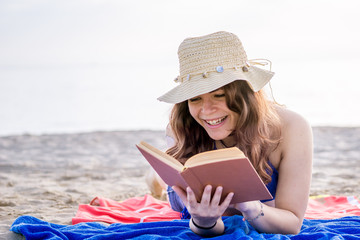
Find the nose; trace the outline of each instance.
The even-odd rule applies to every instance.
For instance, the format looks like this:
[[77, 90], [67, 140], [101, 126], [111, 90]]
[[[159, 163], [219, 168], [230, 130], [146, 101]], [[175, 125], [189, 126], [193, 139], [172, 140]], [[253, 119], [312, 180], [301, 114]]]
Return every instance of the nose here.
[[202, 103], [201, 109], [202, 113], [207, 114], [214, 112], [215, 108], [214, 102], [209, 99], [204, 99]]

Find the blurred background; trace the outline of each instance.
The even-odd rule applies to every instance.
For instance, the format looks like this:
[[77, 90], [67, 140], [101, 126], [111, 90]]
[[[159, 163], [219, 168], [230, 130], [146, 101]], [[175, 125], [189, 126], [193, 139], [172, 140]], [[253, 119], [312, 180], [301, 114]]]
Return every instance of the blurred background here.
[[184, 38], [202, 35], [222, 30], [233, 32], [240, 37], [249, 58], [266, 58], [272, 61], [272, 70], [276, 73], [271, 84], [276, 101], [305, 116], [313, 126], [360, 126], [360, 114], [357, 106], [360, 102], [359, 87], [360, 45], [359, 16], [360, 2], [355, 0], [304, 0], [300, 1], [280, 0], [269, 1], [265, 0], [151, 0], [0, 0], [0, 135], [62, 133], [121, 130], [162, 130], [166, 126], [171, 105], [155, 100], [176, 85], [173, 80], [178, 74], [177, 48]]

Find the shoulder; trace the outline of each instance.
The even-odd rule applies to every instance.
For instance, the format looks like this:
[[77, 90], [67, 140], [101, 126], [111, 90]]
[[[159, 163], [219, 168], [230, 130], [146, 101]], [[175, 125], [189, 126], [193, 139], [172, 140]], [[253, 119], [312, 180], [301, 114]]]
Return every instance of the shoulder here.
[[311, 133], [311, 127], [309, 123], [304, 117], [299, 114], [284, 107], [278, 106], [276, 109], [280, 119], [282, 132], [284, 134], [290, 134], [298, 132], [306, 131], [306, 132], [310, 131]]
[[277, 111], [281, 122], [281, 151], [283, 157], [291, 153], [296, 153], [300, 154], [301, 150], [307, 152], [312, 150], [312, 129], [308, 121], [304, 117], [299, 114], [288, 109], [283, 107], [277, 107]]
[[299, 114], [284, 107], [280, 106], [276, 106], [275, 108], [280, 120], [280, 142], [276, 149], [271, 153], [269, 157], [271, 162], [276, 169], [279, 169], [281, 163], [284, 163], [284, 161], [294, 161], [304, 152], [310, 153], [312, 150], [312, 132], [311, 127], [307, 120]]

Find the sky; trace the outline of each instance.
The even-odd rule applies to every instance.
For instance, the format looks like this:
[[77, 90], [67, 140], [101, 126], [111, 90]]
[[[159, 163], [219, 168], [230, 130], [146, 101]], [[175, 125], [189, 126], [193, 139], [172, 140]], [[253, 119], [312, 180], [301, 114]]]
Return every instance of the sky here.
[[358, 55], [360, 47], [355, 48], [360, 39], [357, 28], [360, 19], [358, 15], [359, 4], [357, 0], [327, 1], [299, 1], [279, 0], [271, 1], [261, 0], [235, 1], [231, 0], [217, 1], [210, 0], [138, 1], [125, 0], [99, 1], [66, 1], [2, 0], [0, 4], [1, 42], [1, 64], [10, 65], [25, 64], [89, 64], [98, 63], [102, 64], [137, 63], [152, 61], [164, 61], [171, 58], [176, 63], [176, 50], [180, 42], [186, 37], [206, 34], [220, 30], [234, 31], [246, 43], [254, 55], [266, 55], [274, 59], [300, 59], [310, 57], [314, 60], [325, 58], [347, 58]]
[[[343, 112], [345, 107], [360, 101], [357, 92], [360, 80], [357, 71], [360, 61], [360, 50], [359, 17], [360, 2], [356, 0], [305, 0], [301, 1], [281, 0], [224, 0], [220, 1], [206, 0], [155, 0], [151, 1], [139, 0], [71, 0], [42, 0], [0, 0], [0, 119], [0, 134], [81, 131], [109, 129], [162, 129], [166, 124], [169, 105], [159, 102], [155, 99], [176, 85], [172, 80], [178, 75], [177, 47], [185, 37], [198, 36], [222, 30], [233, 32], [240, 37], [249, 58], [270, 58], [276, 75], [272, 81], [272, 87], [277, 100], [304, 114], [313, 125], [360, 125], [360, 113]], [[334, 111], [342, 113], [334, 117]]]

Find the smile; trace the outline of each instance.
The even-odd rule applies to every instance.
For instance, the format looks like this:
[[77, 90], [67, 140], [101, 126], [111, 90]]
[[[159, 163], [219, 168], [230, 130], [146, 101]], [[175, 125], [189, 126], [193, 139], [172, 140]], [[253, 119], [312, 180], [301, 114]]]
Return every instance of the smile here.
[[213, 126], [218, 125], [224, 121], [227, 117], [227, 116], [217, 119], [211, 120], [204, 120], [208, 125]]

